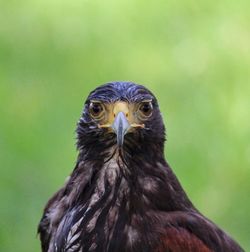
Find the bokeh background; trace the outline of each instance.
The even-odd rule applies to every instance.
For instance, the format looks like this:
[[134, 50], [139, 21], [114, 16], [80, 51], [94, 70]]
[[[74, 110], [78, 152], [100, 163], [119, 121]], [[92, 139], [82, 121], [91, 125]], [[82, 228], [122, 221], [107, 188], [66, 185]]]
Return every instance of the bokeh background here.
[[34, 252], [40, 250], [40, 244], [36, 234], [37, 225], [41, 216], [43, 207], [48, 199], [63, 183], [66, 177], [73, 169], [77, 154], [75, 147], [75, 127], [85, 99], [89, 92], [98, 85], [113, 80], [129, 80], [146, 85], [158, 98], [168, 131], [168, 141], [166, 147], [166, 157], [195, 205], [206, 215], [234, 237], [243, 246], [246, 251], [250, 251], [250, 74], [250, 2], [246, 0], [230, 1], [204, 0], [200, 1], [188, 0], [177, 1], [173, 0], [146, 1], [142, 0], [88, 0], [57, 1], [53, 0], [10, 0], [0, 2], [0, 184], [0, 251]]

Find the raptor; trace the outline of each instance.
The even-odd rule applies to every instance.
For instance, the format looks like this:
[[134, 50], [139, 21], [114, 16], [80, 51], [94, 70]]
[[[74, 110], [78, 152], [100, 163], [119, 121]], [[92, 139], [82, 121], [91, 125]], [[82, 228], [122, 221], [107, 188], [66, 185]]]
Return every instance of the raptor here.
[[156, 97], [146, 87], [130, 82], [111, 82], [103, 85], [92, 91], [85, 102], [82, 114], [77, 126], [77, 146], [79, 153], [75, 167], [65, 185], [48, 201], [38, 228], [43, 252], [86, 252], [90, 251], [107, 252], [207, 252], [239, 252], [244, 250], [223, 231], [199, 212], [192, 204], [164, 157], [165, 128]]

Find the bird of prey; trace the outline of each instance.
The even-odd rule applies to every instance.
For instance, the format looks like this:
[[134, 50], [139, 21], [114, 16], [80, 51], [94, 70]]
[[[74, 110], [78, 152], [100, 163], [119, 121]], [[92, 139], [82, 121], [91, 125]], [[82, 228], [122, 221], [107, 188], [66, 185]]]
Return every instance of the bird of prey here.
[[103, 252], [237, 252], [244, 251], [236, 242], [212, 222], [205, 217], [193, 206], [164, 157], [165, 129], [156, 97], [146, 87], [130, 82], [111, 82], [98, 87], [90, 93], [84, 105], [82, 115], [77, 126], [77, 146], [79, 153], [75, 167], [65, 184], [48, 202], [38, 228], [43, 252], [86, 252], [90, 251]]

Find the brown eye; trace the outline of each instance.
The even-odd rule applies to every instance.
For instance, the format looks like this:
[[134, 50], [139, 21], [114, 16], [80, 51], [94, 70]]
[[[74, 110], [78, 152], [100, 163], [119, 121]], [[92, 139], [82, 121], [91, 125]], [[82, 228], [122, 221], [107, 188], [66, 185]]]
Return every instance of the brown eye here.
[[143, 115], [148, 117], [149, 116], [152, 114], [153, 107], [151, 102], [142, 102], [142, 103], [139, 108], [139, 109], [143, 114]]
[[90, 113], [92, 117], [97, 118], [101, 116], [103, 111], [104, 111], [103, 105], [101, 103], [97, 102], [91, 102], [89, 108]]

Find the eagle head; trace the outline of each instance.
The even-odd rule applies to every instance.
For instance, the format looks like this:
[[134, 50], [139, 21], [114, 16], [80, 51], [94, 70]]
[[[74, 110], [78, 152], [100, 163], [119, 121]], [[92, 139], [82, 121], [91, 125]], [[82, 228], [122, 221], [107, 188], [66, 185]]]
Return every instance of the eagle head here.
[[90, 150], [93, 145], [96, 151], [102, 153], [103, 151], [113, 147], [117, 150], [122, 150], [128, 153], [142, 151], [147, 154], [147, 149], [153, 145], [157, 146], [157, 151], [163, 152], [165, 137], [165, 130], [162, 118], [156, 97], [146, 87], [130, 82], [112, 82], [100, 86], [91, 92], [86, 101], [84, 107], [77, 129], [78, 149], [86, 154], [86, 150]]

